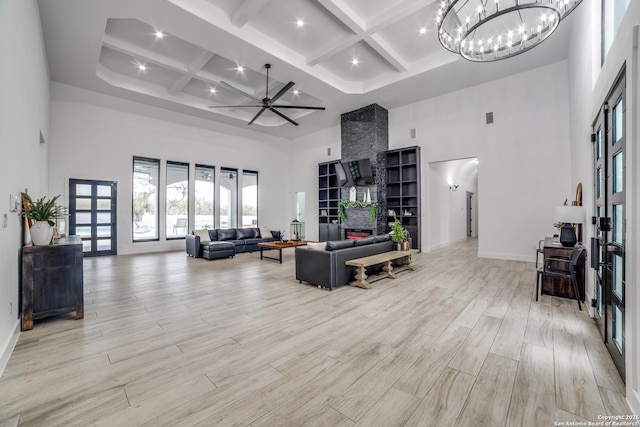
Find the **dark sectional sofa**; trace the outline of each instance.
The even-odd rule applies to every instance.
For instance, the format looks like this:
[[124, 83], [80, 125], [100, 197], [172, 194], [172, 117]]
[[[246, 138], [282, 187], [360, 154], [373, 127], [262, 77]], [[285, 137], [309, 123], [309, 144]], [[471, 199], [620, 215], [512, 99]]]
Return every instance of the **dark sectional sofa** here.
[[338, 286], [344, 285], [353, 280], [356, 268], [345, 265], [345, 261], [394, 250], [396, 246], [388, 234], [376, 236], [371, 236], [360, 239], [351, 239], [327, 242], [319, 248], [315, 245], [296, 247], [295, 252], [296, 280], [303, 281], [331, 290]]
[[270, 235], [261, 237], [260, 228], [234, 228], [232, 229], [216, 229], [206, 230], [210, 241], [204, 241], [199, 234], [202, 234], [205, 230], [199, 230], [190, 234], [186, 235], [186, 251], [188, 255], [196, 258], [201, 257], [211, 260], [220, 258], [231, 257], [238, 253], [247, 252], [251, 252], [261, 250], [257, 243], [279, 240], [281, 236], [279, 231], [270, 231]]

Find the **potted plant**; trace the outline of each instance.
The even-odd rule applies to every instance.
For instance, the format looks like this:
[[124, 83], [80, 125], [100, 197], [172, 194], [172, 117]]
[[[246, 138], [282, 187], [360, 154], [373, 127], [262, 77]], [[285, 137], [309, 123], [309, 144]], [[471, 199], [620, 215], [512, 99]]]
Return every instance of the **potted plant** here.
[[26, 193], [22, 193], [22, 197], [23, 203], [20, 215], [29, 219], [30, 231], [32, 241], [34, 245], [47, 245], [51, 243], [56, 219], [60, 218], [66, 215], [66, 207], [55, 205], [60, 195], [50, 198], [48, 201], [46, 197], [39, 198], [35, 201]]
[[404, 229], [396, 217], [394, 222], [391, 225], [392, 234], [391, 235], [392, 240], [396, 243], [396, 250], [400, 250], [402, 244], [406, 239], [406, 233]]

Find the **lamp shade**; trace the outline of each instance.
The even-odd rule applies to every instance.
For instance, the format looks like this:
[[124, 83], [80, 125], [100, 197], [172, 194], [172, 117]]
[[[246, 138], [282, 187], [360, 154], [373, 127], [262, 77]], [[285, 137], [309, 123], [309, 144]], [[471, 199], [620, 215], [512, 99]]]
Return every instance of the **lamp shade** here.
[[583, 206], [561, 205], [563, 206], [556, 206], [554, 213], [554, 222], [561, 222], [571, 224], [580, 224], [584, 223], [585, 219], [585, 210]]

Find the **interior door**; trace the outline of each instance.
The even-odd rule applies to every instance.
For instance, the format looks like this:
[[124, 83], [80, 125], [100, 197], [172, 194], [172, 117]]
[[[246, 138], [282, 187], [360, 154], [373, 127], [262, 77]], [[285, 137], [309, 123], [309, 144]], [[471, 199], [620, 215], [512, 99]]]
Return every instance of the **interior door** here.
[[595, 141], [594, 163], [595, 167], [595, 212], [600, 252], [596, 280], [599, 316], [598, 321], [606, 346], [623, 380], [625, 376], [625, 310], [626, 306], [625, 295], [625, 259], [626, 225], [625, 192], [626, 112], [625, 91], [626, 81], [623, 73], [606, 100], [600, 116], [594, 125]]
[[110, 181], [99, 181], [91, 180], [69, 179], [69, 233], [81, 236], [84, 256], [117, 255], [117, 225], [116, 217], [117, 183]]

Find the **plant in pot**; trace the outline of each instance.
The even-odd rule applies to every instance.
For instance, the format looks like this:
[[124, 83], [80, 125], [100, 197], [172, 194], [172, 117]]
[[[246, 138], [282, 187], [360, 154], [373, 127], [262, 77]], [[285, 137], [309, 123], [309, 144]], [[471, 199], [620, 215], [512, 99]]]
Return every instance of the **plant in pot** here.
[[396, 250], [401, 250], [401, 245], [406, 239], [406, 233], [404, 229], [396, 217], [394, 222], [391, 225], [391, 236], [392, 240], [396, 243]]
[[60, 195], [50, 198], [48, 201], [45, 196], [34, 201], [27, 193], [22, 193], [23, 204], [20, 215], [29, 219], [31, 237], [33, 245], [47, 245], [52, 242], [55, 220], [66, 215], [66, 207], [55, 205]]

